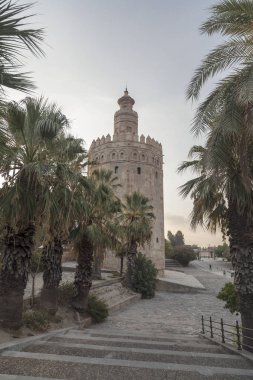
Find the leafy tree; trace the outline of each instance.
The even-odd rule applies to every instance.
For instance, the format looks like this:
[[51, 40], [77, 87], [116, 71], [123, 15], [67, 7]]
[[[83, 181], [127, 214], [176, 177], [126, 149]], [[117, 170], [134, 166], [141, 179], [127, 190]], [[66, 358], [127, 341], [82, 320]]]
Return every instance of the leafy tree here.
[[150, 240], [152, 232], [152, 224], [154, 219], [153, 208], [149, 202], [148, 198], [137, 192], [135, 192], [130, 195], [127, 195], [125, 203], [123, 203], [122, 208], [122, 213], [121, 220], [124, 231], [127, 238], [128, 244], [127, 258], [128, 268], [127, 279], [128, 277], [128, 284], [131, 288], [132, 280], [132, 274], [135, 266], [135, 262], [137, 254], [137, 249], [138, 243], [141, 247]]
[[215, 256], [220, 257], [224, 257], [224, 253], [226, 253], [229, 249], [228, 245], [225, 243], [222, 244], [224, 245], [218, 245], [215, 249], [214, 254], [215, 252]]
[[184, 241], [184, 236], [181, 231], [177, 231], [177, 232], [174, 237], [174, 246], [183, 246], [185, 244]]
[[175, 244], [174, 240], [174, 236], [171, 231], [168, 231], [167, 233], [167, 237], [172, 246], [176, 245]]
[[166, 258], [170, 258], [173, 252], [173, 248], [170, 240], [165, 239], [165, 256]]
[[238, 301], [238, 295], [235, 288], [234, 284], [230, 282], [229, 282], [224, 285], [224, 286], [220, 291], [217, 296], [217, 298], [226, 302], [224, 308], [228, 309], [232, 314], [240, 312], [240, 307]]
[[173, 249], [173, 251], [170, 257], [175, 260], [179, 262], [182, 266], [188, 266], [189, 262], [194, 260], [196, 259], [196, 255], [191, 247], [192, 246], [182, 245], [180, 246], [175, 246]]
[[156, 277], [158, 272], [151, 260], [144, 255], [139, 252], [135, 261], [135, 265], [132, 274], [132, 289], [138, 293], [141, 293], [142, 298], [150, 298], [154, 297], [155, 293], [156, 281]]
[[184, 237], [183, 233], [179, 230], [179, 232], [178, 230], [174, 236], [171, 231], [168, 231], [167, 236], [170, 242], [173, 247], [178, 246], [184, 245]]

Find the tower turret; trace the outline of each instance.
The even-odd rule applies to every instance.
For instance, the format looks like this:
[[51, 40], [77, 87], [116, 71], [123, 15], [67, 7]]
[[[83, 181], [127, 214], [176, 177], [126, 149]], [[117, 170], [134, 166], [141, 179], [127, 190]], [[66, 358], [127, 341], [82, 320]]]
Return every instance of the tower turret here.
[[128, 140], [133, 141], [138, 141], [138, 116], [137, 112], [133, 110], [133, 106], [135, 102], [133, 98], [129, 96], [127, 88], [123, 96], [118, 99], [118, 103], [121, 108], [115, 113], [114, 118], [114, 132], [113, 141], [124, 141]]

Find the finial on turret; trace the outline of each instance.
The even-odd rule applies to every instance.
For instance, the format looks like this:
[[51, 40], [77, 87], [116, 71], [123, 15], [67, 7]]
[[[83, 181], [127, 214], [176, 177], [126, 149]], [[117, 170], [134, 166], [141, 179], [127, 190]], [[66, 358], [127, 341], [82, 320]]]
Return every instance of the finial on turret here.
[[126, 86], [124, 93], [125, 96], [128, 96], [128, 92], [127, 85]]

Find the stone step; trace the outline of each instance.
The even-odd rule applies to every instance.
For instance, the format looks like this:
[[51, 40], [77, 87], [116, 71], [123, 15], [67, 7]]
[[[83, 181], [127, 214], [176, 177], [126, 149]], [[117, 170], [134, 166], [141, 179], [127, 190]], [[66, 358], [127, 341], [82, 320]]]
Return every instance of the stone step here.
[[[134, 379], [136, 380], [145, 378], [146, 380], [150, 379], [160, 380], [165, 379], [192, 379], [196, 380], [206, 378], [220, 380], [231, 379], [243, 379], [248, 380], [253, 378], [253, 369], [236, 368], [215, 366], [207, 366], [177, 363], [166, 363], [150, 361], [127, 360], [107, 358], [100, 358], [50, 354], [13, 351], [5, 351], [0, 358], [0, 367], [1, 373], [5, 358], [7, 361], [10, 369], [11, 359], [15, 359], [12, 364], [19, 373], [23, 375], [25, 370], [25, 375], [34, 375], [34, 371], [39, 376], [55, 377], [55, 373], [59, 377], [78, 380], [92, 379], [101, 380], [112, 380]], [[125, 369], [130, 370], [127, 378]], [[137, 376], [133, 376], [134, 372]], [[138, 374], [137, 370], [140, 370]]]
[[117, 280], [117, 282], [109, 285], [107, 286], [102, 286], [92, 289], [91, 294], [97, 295], [96, 296], [96, 297], [105, 302], [109, 309], [111, 311], [119, 309], [122, 306], [127, 305], [132, 302], [133, 302], [141, 297], [138, 295], [130, 290], [126, 288]]
[[77, 330], [71, 329], [68, 333], [75, 334], [79, 337], [81, 333], [86, 336], [99, 337], [107, 337], [116, 338], [133, 339], [152, 341], [159, 341], [164, 342], [177, 340], [178, 341], [184, 340], [190, 341], [194, 341], [205, 342], [203, 338], [197, 335], [177, 334], [171, 334], [165, 335], [167, 334], [159, 335], [143, 334], [139, 333], [139, 331], [134, 334], [132, 331], [128, 332], [124, 330], [122, 331], [110, 330], [88, 329], [83, 329]]
[[122, 347], [100, 346], [96, 345], [54, 342], [40, 341], [35, 344], [25, 347], [24, 352], [31, 352], [73, 356], [106, 358], [127, 360], [148, 361], [169, 363], [176, 363], [215, 366], [237, 368], [252, 368], [250, 364], [239, 356], [228, 354], [214, 354], [199, 352], [179, 351], [169, 350], [143, 349]]
[[67, 333], [68, 334], [60, 334], [54, 337], [48, 339], [48, 341], [54, 342], [71, 343], [76, 343], [109, 346], [126, 347], [150, 348], [155, 349], [169, 349], [182, 351], [189, 350], [196, 352], [223, 352], [223, 349], [219, 346], [213, 343], [197, 342], [168, 341], [164, 342], [158, 341], [149, 341], [145, 340], [117, 338], [103, 337], [93, 337], [87, 336], [80, 334], [80, 335]]
[[64, 380], [62, 379], [51, 378], [39, 377], [30, 376], [14, 375], [0, 374], [0, 380]]

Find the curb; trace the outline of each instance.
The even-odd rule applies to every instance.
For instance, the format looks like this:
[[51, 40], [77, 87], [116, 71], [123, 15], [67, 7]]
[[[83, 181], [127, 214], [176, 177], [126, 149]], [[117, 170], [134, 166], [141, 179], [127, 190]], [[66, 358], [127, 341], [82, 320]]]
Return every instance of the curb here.
[[110, 314], [120, 310], [135, 302], [140, 300], [141, 299], [141, 295], [139, 294], [135, 294], [131, 296], [130, 296], [122, 302], [115, 304], [108, 308], [109, 315]]

